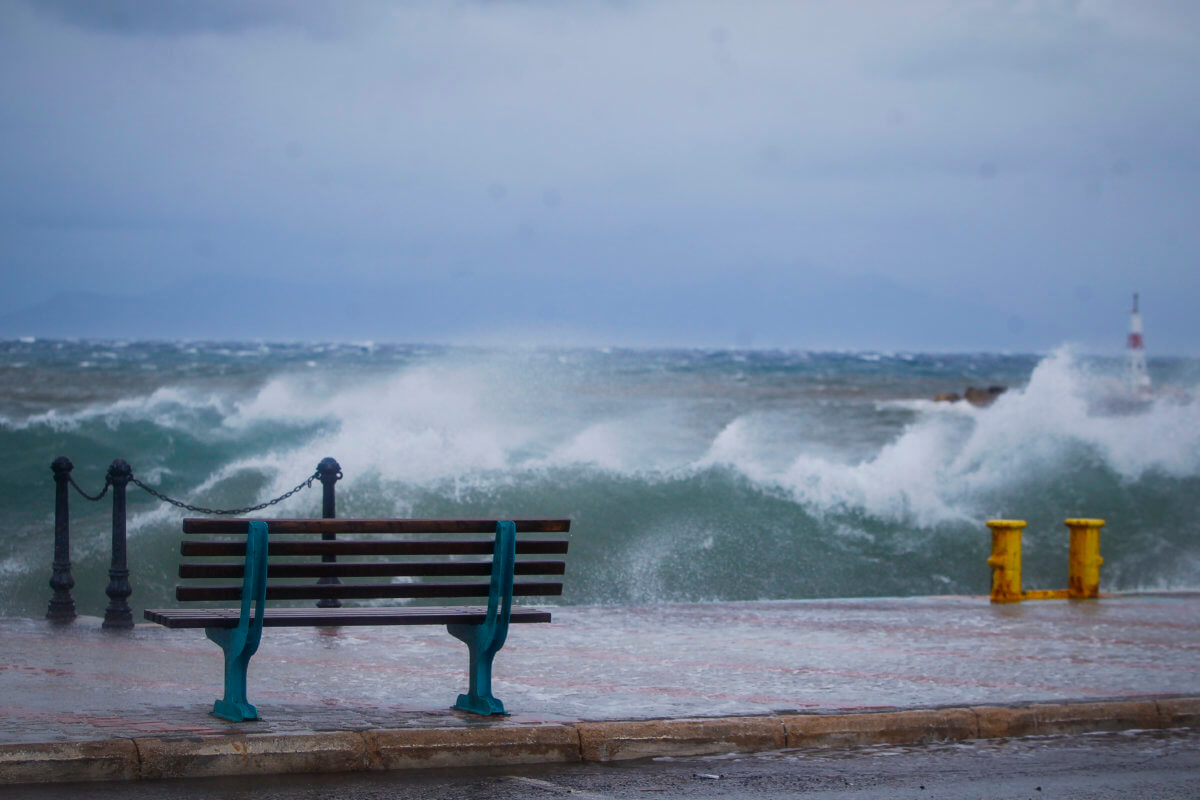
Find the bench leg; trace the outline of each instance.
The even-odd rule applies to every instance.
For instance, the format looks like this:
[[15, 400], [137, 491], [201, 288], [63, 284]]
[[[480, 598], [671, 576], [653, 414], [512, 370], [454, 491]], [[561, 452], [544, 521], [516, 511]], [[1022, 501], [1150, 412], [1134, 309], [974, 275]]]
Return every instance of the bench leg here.
[[240, 637], [238, 629], [220, 628], [205, 628], [206, 636], [221, 647], [224, 653], [225, 667], [224, 672], [225, 696], [214, 703], [213, 715], [235, 722], [258, 719], [257, 709], [247, 701], [246, 693], [248, 664], [257, 647], [256, 641], [253, 647], [248, 646], [244, 633]]
[[459, 695], [455, 707], [462, 710], [481, 715], [503, 715], [507, 713], [502, 702], [492, 695], [491, 681], [493, 660], [503, 643], [502, 638], [497, 645], [494, 626], [462, 624], [451, 624], [446, 626], [450, 634], [467, 644], [469, 651], [469, 693]]

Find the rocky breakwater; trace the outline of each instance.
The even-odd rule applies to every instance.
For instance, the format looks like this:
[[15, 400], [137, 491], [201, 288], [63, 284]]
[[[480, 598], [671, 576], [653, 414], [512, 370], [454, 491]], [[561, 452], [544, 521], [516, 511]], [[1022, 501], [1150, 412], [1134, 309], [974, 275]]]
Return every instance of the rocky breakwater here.
[[997, 397], [1006, 391], [1008, 387], [1001, 385], [994, 385], [983, 388], [968, 386], [962, 394], [951, 392], [938, 393], [933, 399], [938, 402], [959, 402], [964, 400], [977, 407], [986, 407], [991, 405]]

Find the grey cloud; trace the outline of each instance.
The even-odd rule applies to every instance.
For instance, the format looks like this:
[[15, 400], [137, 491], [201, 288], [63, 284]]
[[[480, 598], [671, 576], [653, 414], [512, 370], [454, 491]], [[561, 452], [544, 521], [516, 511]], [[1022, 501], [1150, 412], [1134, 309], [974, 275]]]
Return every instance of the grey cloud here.
[[184, 36], [198, 34], [215, 34], [232, 35], [257, 29], [278, 28], [297, 29], [314, 36], [327, 37], [343, 32], [355, 17], [363, 13], [365, 7], [356, 2], [319, 2], [308, 0], [25, 0], [38, 12], [80, 29], [129, 36]]
[[[166, 2], [0, 3], [0, 266], [10, 278], [0, 310], [38, 303], [59, 288], [97, 291], [131, 273], [154, 288], [215, 269], [271, 281], [335, 273], [349, 284], [386, 278], [401, 284], [447, 275], [521, 286], [534, 306], [593, 298], [578, 318], [609, 319], [631, 337], [648, 336], [651, 315], [680, 326], [704, 304], [684, 297], [730, 297], [728, 329], [765, 328], [754, 309], [768, 298], [799, 293], [772, 280], [801, 262], [827, 272], [888, 276], [917, 302], [953, 291], [959, 308], [987, 296], [1026, 319], [1029, 336], [1056, 317], [1055, 299], [1086, 283], [1096, 297], [1125, 295], [1135, 278], [1148, 301], [1157, 294], [1196, 295], [1197, 126], [1200, 122], [1200, 56], [1189, 6], [1116, 3], [805, 2], [673, 0], [625, 4], [524, 2]], [[771, 341], [782, 345], [798, 322], [783, 314]], [[654, 315], [620, 298], [654, 295]], [[892, 297], [869, 281], [852, 291]]]
[[[987, 6], [967, 6], [968, 12], [949, 20], [932, 36], [920, 31], [898, 45], [889, 43], [875, 60], [880, 72], [908, 80], [964, 80], [990, 75], [1021, 75], [1059, 80], [1104, 59], [1120, 41], [1102, 20], [1079, 9], [1077, 5], [1056, 8], [1035, 4], [1023, 10]], [[911, 46], [922, 39], [920, 48]]]

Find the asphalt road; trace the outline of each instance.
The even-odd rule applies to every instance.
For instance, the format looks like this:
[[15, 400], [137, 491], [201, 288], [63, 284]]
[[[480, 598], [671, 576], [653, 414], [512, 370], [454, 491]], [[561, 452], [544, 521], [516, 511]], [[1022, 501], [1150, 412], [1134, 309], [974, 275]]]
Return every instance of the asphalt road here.
[[244, 800], [356, 800], [560, 798], [587, 800], [641, 798], [919, 798], [923, 800], [969, 800], [973, 798], [1087, 798], [1091, 800], [1142, 798], [1195, 800], [1200, 794], [1200, 730], [1174, 730], [978, 741], [916, 746], [881, 746], [847, 749], [788, 751], [756, 755], [496, 770], [275, 777], [131, 783], [0, 787], [0, 798], [96, 800]]

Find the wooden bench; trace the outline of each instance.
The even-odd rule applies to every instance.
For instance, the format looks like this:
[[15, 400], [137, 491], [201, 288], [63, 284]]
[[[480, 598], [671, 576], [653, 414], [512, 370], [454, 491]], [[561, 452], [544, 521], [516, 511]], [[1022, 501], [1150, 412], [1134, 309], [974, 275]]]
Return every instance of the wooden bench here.
[[[550, 623], [550, 611], [512, 605], [513, 597], [561, 595], [565, 562], [539, 558], [567, 553], [568, 540], [535, 535], [570, 531], [568, 519], [474, 520], [344, 519], [187, 519], [183, 521], [184, 534], [211, 536], [206, 540], [183, 539], [179, 578], [208, 582], [179, 584], [175, 593], [178, 601], [240, 601], [240, 608], [197, 607], [145, 610], [145, 619], [173, 628], [204, 628], [207, 637], [222, 647], [225, 658], [225, 696], [214, 704], [213, 714], [234, 721], [257, 719], [257, 709], [246, 699], [246, 669], [259, 644], [263, 627], [389, 625], [446, 625], [450, 633], [469, 647], [469, 691], [459, 696], [455, 707], [477, 714], [505, 714], [503, 703], [491, 694], [492, 659], [504, 644], [509, 623]], [[487, 605], [426, 605], [431, 599], [469, 601], [487, 597]], [[321, 600], [317, 607], [277, 607], [268, 601]], [[343, 599], [374, 601], [373, 605], [351, 608], [337, 607]], [[378, 607], [378, 600], [414, 600], [412, 605]], [[232, 557], [242, 560], [218, 562], [189, 560]], [[344, 556], [361, 557], [353, 561], [337, 561]]]

